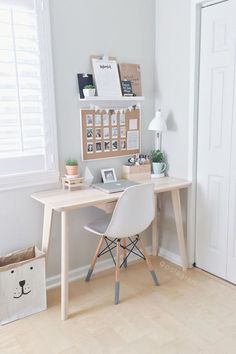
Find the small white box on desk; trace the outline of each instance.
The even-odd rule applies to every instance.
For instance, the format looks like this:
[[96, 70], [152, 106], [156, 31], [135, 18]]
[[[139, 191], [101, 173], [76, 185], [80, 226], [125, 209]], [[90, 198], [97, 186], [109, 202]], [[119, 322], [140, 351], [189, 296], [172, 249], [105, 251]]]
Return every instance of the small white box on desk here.
[[0, 324], [2, 325], [7, 323], [47, 309], [46, 294], [45, 263], [45, 253], [41, 252], [35, 247], [31, 247], [29, 248], [14, 252], [5, 256], [0, 257]]

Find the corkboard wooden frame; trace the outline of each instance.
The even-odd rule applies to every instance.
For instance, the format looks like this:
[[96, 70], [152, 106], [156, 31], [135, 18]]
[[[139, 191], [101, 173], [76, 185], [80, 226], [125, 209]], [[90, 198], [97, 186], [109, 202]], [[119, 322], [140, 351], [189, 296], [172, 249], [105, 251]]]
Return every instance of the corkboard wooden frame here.
[[[120, 112], [116, 113], [117, 119], [117, 124], [112, 126], [111, 116], [115, 113], [115, 109], [109, 107], [109, 113], [107, 113], [105, 109], [99, 112], [92, 109], [80, 109], [81, 129], [82, 160], [84, 161], [126, 156], [133, 155], [140, 152], [141, 113], [140, 109], [132, 109], [131, 111], [127, 110], [125, 114], [125, 124], [121, 125], [120, 122]], [[127, 132], [130, 131], [129, 126], [129, 121], [132, 119], [137, 119], [137, 130], [135, 130], [139, 132], [139, 149], [127, 150]], [[95, 118], [96, 114], [101, 116], [101, 125], [96, 125]], [[104, 115], [109, 114], [109, 124], [104, 126]], [[117, 138], [112, 137], [112, 128], [117, 128], [118, 133]], [[109, 128], [109, 138], [104, 138], [104, 128]], [[112, 150], [112, 142], [117, 140], [117, 150]], [[121, 128], [125, 126], [125, 137], [121, 137]], [[126, 141], [126, 149], [122, 149], [121, 145], [121, 141]], [[96, 143], [101, 143], [101, 151], [96, 150]], [[105, 151], [105, 142], [109, 142], [110, 149]], [[93, 151], [88, 152], [88, 144], [92, 144], [93, 148]], [[101, 137], [96, 137], [97, 130], [101, 129]], [[92, 118], [90, 123], [89, 115], [91, 119]], [[92, 131], [92, 138], [90, 135]]]

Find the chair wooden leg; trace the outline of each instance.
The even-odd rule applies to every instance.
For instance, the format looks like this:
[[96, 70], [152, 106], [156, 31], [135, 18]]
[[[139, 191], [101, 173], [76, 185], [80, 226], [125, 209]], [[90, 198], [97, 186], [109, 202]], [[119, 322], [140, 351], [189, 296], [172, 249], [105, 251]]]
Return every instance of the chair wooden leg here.
[[126, 255], [127, 257], [126, 242], [126, 238], [124, 238], [123, 241], [123, 248], [124, 246], [123, 251], [123, 256], [124, 262], [124, 266], [126, 269], [128, 265], [127, 262]]
[[139, 239], [139, 243], [140, 249], [141, 249], [143, 254], [144, 254], [147, 265], [153, 280], [154, 283], [157, 287], [159, 284], [159, 283], [155, 272], [149, 256], [146, 251], [143, 241], [142, 241], [140, 237]]
[[115, 276], [115, 288], [114, 301], [115, 305], [119, 303], [119, 297], [120, 279], [120, 239], [117, 239], [116, 254], [116, 259]]
[[87, 275], [85, 279], [85, 281], [89, 281], [93, 272], [98, 256], [98, 254], [99, 254], [104, 240], [104, 236], [102, 236], [98, 244], [95, 254], [93, 258], [89, 269]]

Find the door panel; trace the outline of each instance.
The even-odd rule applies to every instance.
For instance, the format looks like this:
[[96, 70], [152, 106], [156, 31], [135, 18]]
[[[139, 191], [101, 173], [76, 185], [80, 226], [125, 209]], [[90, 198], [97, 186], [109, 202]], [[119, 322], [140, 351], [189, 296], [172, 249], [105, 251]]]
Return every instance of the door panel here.
[[196, 246], [196, 262], [197, 266], [223, 278], [227, 277], [228, 228], [229, 208], [230, 169], [231, 153], [232, 123], [234, 96], [235, 39], [233, 33], [233, 26], [235, 1], [228, 1], [211, 6], [202, 9], [200, 69], [199, 102], [198, 139], [197, 203], [196, 228], [197, 241]]
[[[236, 284], [236, 59], [235, 57], [234, 68], [234, 100], [233, 123], [232, 128], [231, 151], [230, 181], [229, 206], [229, 225], [228, 242], [227, 265], [227, 279], [232, 282]], [[236, 38], [236, 20], [233, 25], [233, 37]], [[236, 12], [236, 1], [234, 1], [234, 15]]]

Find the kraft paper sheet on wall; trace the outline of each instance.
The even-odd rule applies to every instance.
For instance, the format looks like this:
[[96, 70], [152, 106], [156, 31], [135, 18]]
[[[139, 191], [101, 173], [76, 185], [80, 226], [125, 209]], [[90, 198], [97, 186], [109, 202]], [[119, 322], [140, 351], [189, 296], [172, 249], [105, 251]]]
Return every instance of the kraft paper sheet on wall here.
[[140, 152], [140, 109], [135, 108], [131, 110], [113, 109], [106, 109], [97, 111], [93, 109], [81, 109], [81, 128], [82, 154], [83, 160], [90, 160], [113, 157], [132, 155]]

